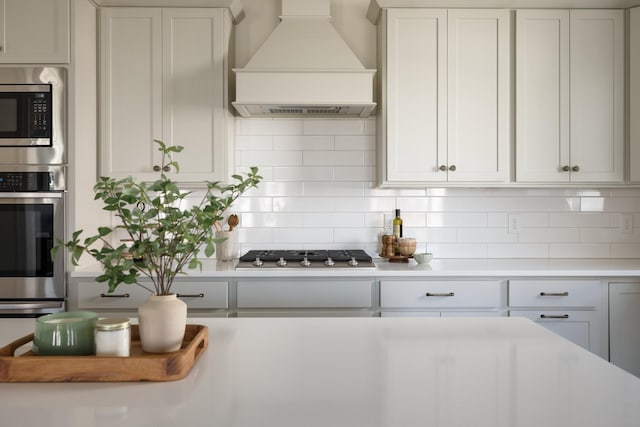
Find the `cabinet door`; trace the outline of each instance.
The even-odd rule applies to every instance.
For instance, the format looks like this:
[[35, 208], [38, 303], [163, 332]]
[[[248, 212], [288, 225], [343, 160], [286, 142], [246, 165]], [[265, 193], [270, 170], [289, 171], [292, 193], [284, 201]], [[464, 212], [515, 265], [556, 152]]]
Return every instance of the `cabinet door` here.
[[101, 174], [110, 176], [117, 179], [133, 175], [145, 180], [157, 179], [157, 174], [153, 172], [153, 167], [160, 164], [160, 159], [154, 139], [162, 139], [162, 65], [161, 10], [156, 8], [100, 8], [100, 89], [101, 97], [100, 120]]
[[453, 9], [448, 12], [448, 181], [484, 181], [503, 182], [509, 180], [510, 102], [510, 12], [506, 10], [459, 10]]
[[635, 375], [640, 377], [640, 335], [637, 327], [640, 323], [640, 283], [609, 283], [609, 310], [610, 322], [609, 329], [610, 351], [610, 361], [616, 365]]
[[570, 166], [569, 137], [569, 10], [518, 10], [516, 20], [516, 180], [523, 182], [570, 182], [570, 171], [563, 171], [563, 166]]
[[447, 165], [446, 150], [446, 77], [447, 73], [446, 56], [446, 10], [406, 9], [390, 9], [387, 13], [386, 93], [388, 97], [386, 104], [387, 111], [386, 148], [386, 180], [391, 182], [408, 181], [447, 181], [447, 172], [439, 170], [439, 165]]
[[516, 316], [525, 317], [537, 323], [580, 346], [606, 359], [607, 353], [601, 338], [601, 326], [600, 315], [598, 311], [579, 311], [563, 310], [565, 311], [551, 310], [530, 311], [510, 311], [510, 316]]
[[624, 50], [623, 10], [572, 10], [570, 21], [570, 42], [571, 96], [570, 117], [572, 182], [621, 182], [623, 178], [623, 164]]
[[368, 280], [311, 280], [303, 281], [295, 280], [274, 280], [238, 281], [237, 286], [237, 305], [239, 309], [254, 308], [370, 308], [372, 304], [372, 282]]
[[70, 37], [70, 7], [69, 0], [0, 0], [0, 63], [69, 63]]
[[222, 9], [176, 9], [163, 9], [163, 135], [165, 142], [185, 147], [184, 151], [175, 157], [180, 165], [180, 172], [172, 178], [182, 181], [224, 180], [226, 176], [227, 142], [225, 123], [225, 110], [226, 88], [223, 84], [225, 68], [224, 48], [225, 32]]
[[629, 117], [631, 117], [630, 124], [630, 180], [634, 183], [640, 182], [640, 119], [640, 84], [640, 7], [630, 8], [629, 49], [629, 82], [630, 104]]

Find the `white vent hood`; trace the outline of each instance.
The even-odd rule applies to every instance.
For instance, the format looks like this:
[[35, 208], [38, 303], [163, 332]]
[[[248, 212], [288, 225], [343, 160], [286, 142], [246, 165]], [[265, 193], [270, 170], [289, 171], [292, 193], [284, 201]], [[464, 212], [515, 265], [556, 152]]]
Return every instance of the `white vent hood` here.
[[232, 104], [243, 117], [293, 117], [303, 115], [327, 117], [368, 117], [377, 106], [373, 101], [373, 91], [375, 70], [365, 69], [338, 33], [331, 23], [329, 0], [282, 0], [282, 14], [280, 23], [244, 68], [232, 70], [236, 73], [236, 101]]

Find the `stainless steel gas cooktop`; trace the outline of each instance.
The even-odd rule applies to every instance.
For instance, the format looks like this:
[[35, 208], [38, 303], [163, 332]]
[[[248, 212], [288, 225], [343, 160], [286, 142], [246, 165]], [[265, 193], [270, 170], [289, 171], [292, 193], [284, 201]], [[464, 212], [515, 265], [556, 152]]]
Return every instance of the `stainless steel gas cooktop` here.
[[363, 250], [252, 250], [241, 256], [235, 269], [278, 268], [375, 268], [372, 258]]

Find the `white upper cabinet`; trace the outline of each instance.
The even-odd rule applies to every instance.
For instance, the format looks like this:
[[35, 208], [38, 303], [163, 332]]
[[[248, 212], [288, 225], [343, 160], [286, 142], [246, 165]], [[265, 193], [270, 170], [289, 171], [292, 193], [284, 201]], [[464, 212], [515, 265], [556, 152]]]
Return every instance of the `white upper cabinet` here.
[[228, 97], [227, 79], [228, 75], [227, 53], [232, 25], [227, 9], [217, 8], [104, 8], [100, 10], [101, 102], [101, 174], [121, 178], [132, 175], [144, 180], [156, 180], [161, 161], [154, 139], [163, 140], [167, 145], [182, 145], [186, 149], [174, 157], [180, 165], [180, 172], [168, 171], [176, 181], [187, 182], [226, 180], [231, 162], [232, 151], [230, 147], [233, 124], [231, 115], [227, 109]]
[[509, 177], [509, 154], [510, 44], [509, 40], [510, 18], [509, 11], [499, 10], [402, 9], [385, 9], [379, 24], [379, 42], [381, 63], [379, 67], [381, 107], [378, 119], [379, 184], [390, 186], [451, 182], [484, 183], [507, 182]]
[[0, 0], [0, 63], [70, 63], [70, 58], [70, 0]]
[[509, 180], [510, 100], [510, 12], [505, 10], [457, 10], [448, 11], [448, 148], [447, 164], [449, 181], [505, 182]]
[[634, 183], [640, 183], [640, 7], [635, 7], [630, 10], [630, 20], [629, 37], [630, 43], [629, 52], [630, 100], [629, 123], [630, 121], [630, 180]]
[[447, 132], [446, 109], [447, 69], [446, 44], [447, 10], [412, 9], [390, 9], [387, 13], [387, 62], [381, 73], [387, 88], [383, 94], [382, 111], [383, 121], [386, 112], [386, 132], [379, 136], [388, 161], [380, 165], [387, 170], [382, 182], [446, 181], [448, 173], [439, 171], [438, 165], [447, 164]]
[[624, 47], [623, 14], [622, 10], [518, 10], [516, 21], [516, 177], [518, 182], [541, 182], [558, 183], [581, 182], [604, 182], [619, 183], [623, 181], [623, 152], [624, 146], [623, 121]]

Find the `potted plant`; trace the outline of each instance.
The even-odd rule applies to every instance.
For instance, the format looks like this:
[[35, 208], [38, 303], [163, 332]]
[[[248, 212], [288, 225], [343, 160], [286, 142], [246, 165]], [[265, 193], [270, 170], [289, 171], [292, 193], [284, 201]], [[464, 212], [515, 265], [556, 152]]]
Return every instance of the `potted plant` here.
[[[117, 225], [98, 227], [97, 233], [81, 240], [82, 230], [75, 231], [67, 242], [58, 239], [52, 251], [52, 257], [62, 246], [68, 250], [73, 264], [78, 266], [81, 256], [86, 253], [102, 264], [103, 272], [95, 280], [108, 283], [108, 292], [113, 292], [120, 284], [139, 285], [150, 291], [150, 298], [138, 308], [142, 349], [149, 352], [165, 352], [179, 349], [183, 339], [186, 323], [186, 305], [170, 291], [176, 277], [185, 273], [186, 269], [202, 268], [198, 256], [202, 250], [207, 258], [215, 254], [215, 243], [221, 243], [223, 239], [216, 239], [215, 231], [222, 216], [239, 196], [252, 187], [256, 187], [261, 179], [255, 167], [243, 176], [233, 175], [233, 183], [224, 185], [219, 182], [206, 182], [206, 191], [199, 203], [186, 208], [189, 192], [182, 191], [164, 172], [172, 167], [178, 172], [180, 166], [172, 159], [172, 154], [182, 151], [182, 146], [168, 146], [161, 141], [155, 140], [163, 157], [158, 179], [150, 183], [141, 182], [131, 177], [119, 180], [102, 176], [94, 186], [95, 198], [102, 200], [104, 210], [112, 212], [119, 221]], [[148, 286], [138, 280], [142, 277], [150, 282]], [[166, 338], [166, 342], [156, 342], [158, 338]], [[123, 234], [127, 239], [116, 239]]]

